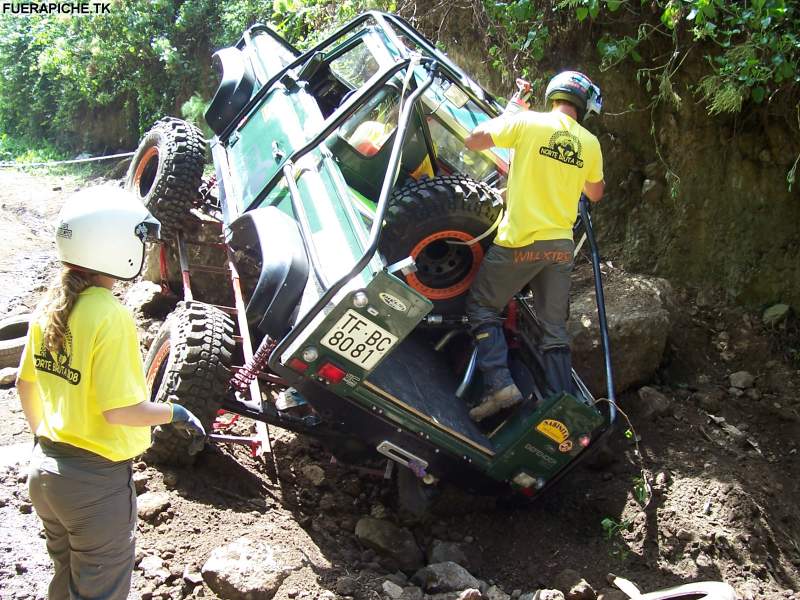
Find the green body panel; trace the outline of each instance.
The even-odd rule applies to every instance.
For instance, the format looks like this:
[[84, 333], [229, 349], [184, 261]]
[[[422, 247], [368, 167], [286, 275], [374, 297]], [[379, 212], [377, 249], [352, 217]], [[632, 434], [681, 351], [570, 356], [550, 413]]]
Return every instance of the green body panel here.
[[282, 160], [307, 142], [313, 134], [321, 128], [323, 119], [316, 101], [301, 88], [290, 92], [285, 87], [277, 86], [265, 96], [260, 107], [252, 113], [246, 123], [233, 134], [227, 145], [227, 154], [234, 185], [238, 212], [242, 212], [261, 192], [277, 171]]
[[521, 471], [533, 476], [548, 479], [569, 463], [585, 448], [578, 441], [585, 434], [592, 438], [595, 431], [604, 426], [605, 420], [602, 414], [595, 408], [586, 404], [567, 394], [547, 399], [540, 408], [526, 418], [508, 421], [491, 439], [498, 450], [498, 455], [488, 470], [489, 475], [498, 480], [509, 480]]

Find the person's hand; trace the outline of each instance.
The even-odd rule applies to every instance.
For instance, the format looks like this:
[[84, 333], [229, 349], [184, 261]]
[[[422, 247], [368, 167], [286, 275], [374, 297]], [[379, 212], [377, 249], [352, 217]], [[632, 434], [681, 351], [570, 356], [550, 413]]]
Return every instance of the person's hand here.
[[201, 437], [205, 437], [206, 433], [202, 424], [198, 418], [190, 411], [180, 404], [173, 403], [172, 406], [173, 407], [171, 423], [180, 428], [182, 428], [191, 434]]

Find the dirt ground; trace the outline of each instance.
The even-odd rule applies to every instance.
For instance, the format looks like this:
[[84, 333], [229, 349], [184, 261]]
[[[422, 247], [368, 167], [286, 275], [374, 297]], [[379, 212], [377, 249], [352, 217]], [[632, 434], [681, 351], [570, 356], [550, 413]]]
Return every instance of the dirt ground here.
[[[435, 539], [463, 542], [478, 550], [481, 561], [471, 572], [509, 593], [553, 586], [554, 576], [568, 567], [577, 571], [598, 591], [612, 572], [632, 580], [646, 591], [695, 580], [723, 580], [734, 586], [741, 599], [800, 598], [800, 529], [798, 445], [800, 441], [800, 372], [784, 353], [778, 336], [765, 330], [758, 315], [725, 305], [712, 295], [679, 290], [677, 318], [662, 369], [650, 385], [668, 399], [655, 413], [634, 391], [623, 396], [619, 404], [630, 417], [654, 494], [645, 509], [637, 500], [641, 473], [631, 437], [616, 434], [604, 463], [580, 469], [534, 505], [513, 508], [447, 488], [435, 501], [431, 517], [413, 522], [398, 514], [394, 484], [381, 478], [382, 465], [377, 462], [367, 470], [338, 465], [315, 441], [272, 429], [274, 454], [263, 459], [252, 458], [244, 446], [206, 449], [192, 468], [158, 469], [137, 462], [136, 469], [146, 474], [146, 490], [168, 493], [170, 506], [157, 523], [139, 522], [137, 554], [161, 556], [169, 577], [148, 580], [136, 569], [131, 598], [217, 597], [205, 584], [190, 584], [183, 573], [197, 573], [213, 548], [244, 535], [294, 547], [305, 555], [304, 566], [290, 575], [276, 594], [277, 600], [342, 597], [381, 598], [380, 584], [397, 567], [357, 544], [354, 525], [363, 514], [384, 515], [411, 528], [422, 548]], [[66, 195], [84, 183], [76, 178], [0, 171], [0, 239], [0, 316], [31, 310], [53, 271], [52, 221]], [[39, 523], [27, 497], [24, 467], [32, 443], [13, 387], [0, 388], [0, 521], [0, 596], [11, 599], [45, 598], [50, 567]], [[755, 385], [744, 393], [730, 390], [729, 375], [743, 369], [755, 376]], [[315, 486], [300, 474], [310, 463], [323, 468], [325, 480]]]

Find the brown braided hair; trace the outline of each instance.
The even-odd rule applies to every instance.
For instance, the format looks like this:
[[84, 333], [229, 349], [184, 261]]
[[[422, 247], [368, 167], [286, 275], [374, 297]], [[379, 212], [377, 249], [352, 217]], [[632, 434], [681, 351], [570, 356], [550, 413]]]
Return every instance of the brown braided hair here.
[[68, 318], [80, 293], [94, 284], [93, 280], [94, 274], [80, 271], [64, 266], [61, 271], [54, 279], [40, 307], [40, 314], [45, 315], [46, 321], [43, 337], [45, 347], [54, 354], [63, 350], [67, 329]]

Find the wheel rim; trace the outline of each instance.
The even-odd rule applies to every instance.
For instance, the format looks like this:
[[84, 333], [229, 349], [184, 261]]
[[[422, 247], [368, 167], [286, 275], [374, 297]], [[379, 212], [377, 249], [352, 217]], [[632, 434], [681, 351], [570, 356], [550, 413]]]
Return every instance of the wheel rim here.
[[417, 272], [408, 275], [406, 279], [408, 284], [431, 300], [445, 300], [457, 297], [467, 291], [476, 275], [483, 257], [483, 250], [479, 242], [469, 246], [448, 244], [449, 240], [464, 242], [472, 241], [475, 237], [463, 231], [445, 230], [427, 236], [412, 249], [411, 254], [417, 266]]
[[157, 146], [150, 146], [145, 152], [138, 163], [134, 173], [134, 188], [141, 198], [147, 197], [155, 181], [158, 172], [159, 160], [159, 152]]
[[150, 400], [155, 401], [159, 389], [169, 362], [168, 360], [170, 353], [170, 340], [165, 340], [157, 352], [147, 372], [146, 379], [147, 386], [150, 391]]

